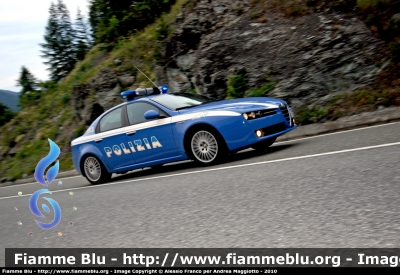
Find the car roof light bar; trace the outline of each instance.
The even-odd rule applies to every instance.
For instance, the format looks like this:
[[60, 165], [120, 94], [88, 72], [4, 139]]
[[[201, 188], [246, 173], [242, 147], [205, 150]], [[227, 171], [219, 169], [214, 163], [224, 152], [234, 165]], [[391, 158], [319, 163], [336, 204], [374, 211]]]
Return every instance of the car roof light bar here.
[[161, 94], [166, 94], [168, 90], [168, 87], [166, 86], [160, 86], [162, 87], [144, 88], [138, 88], [135, 90], [128, 90], [124, 91], [120, 94], [121, 98], [125, 99], [128, 101], [130, 101], [138, 97], [142, 97], [147, 96]]

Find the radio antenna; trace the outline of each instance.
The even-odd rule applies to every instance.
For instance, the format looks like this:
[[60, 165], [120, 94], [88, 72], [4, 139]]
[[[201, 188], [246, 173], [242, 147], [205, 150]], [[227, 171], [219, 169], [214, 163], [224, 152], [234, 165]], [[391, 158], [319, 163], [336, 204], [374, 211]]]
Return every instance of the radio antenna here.
[[154, 87], [158, 88], [156, 84], [144, 73], [138, 68], [134, 65], [133, 65], [136, 69], [144, 75], [154, 86]]

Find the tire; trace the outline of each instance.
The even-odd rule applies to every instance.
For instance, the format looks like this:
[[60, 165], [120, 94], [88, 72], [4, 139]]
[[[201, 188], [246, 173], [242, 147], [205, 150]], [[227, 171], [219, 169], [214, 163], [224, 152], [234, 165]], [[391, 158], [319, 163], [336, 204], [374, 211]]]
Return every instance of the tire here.
[[221, 160], [225, 153], [225, 145], [222, 139], [216, 132], [209, 129], [199, 129], [194, 131], [190, 137], [189, 142], [190, 140], [189, 146], [190, 154], [193, 160], [203, 165], [210, 165], [218, 163]]
[[250, 147], [252, 148], [259, 151], [265, 151], [276, 141], [276, 137], [274, 137], [260, 142], [253, 145]]
[[96, 157], [92, 155], [87, 155], [84, 159], [82, 163], [82, 170], [84, 175], [88, 181], [92, 184], [98, 184], [108, 182], [111, 178], [112, 174], [108, 172], [100, 160]]

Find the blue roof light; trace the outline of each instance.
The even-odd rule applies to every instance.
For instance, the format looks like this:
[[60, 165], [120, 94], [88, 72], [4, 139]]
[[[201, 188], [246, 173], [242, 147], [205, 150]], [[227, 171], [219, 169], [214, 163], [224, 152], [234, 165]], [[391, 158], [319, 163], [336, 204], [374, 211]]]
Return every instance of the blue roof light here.
[[135, 99], [135, 97], [142, 96], [147, 96], [159, 94], [166, 94], [168, 90], [168, 87], [166, 86], [160, 86], [162, 87], [146, 88], [138, 88], [135, 90], [127, 90], [120, 93], [121, 98], [125, 99], [128, 101]]
[[127, 90], [120, 93], [121, 98], [129, 100], [132, 97], [138, 96], [137, 95], [135, 90]]
[[168, 89], [168, 87], [167, 86], [163, 86], [162, 85], [161, 90], [163, 94], [167, 93]]

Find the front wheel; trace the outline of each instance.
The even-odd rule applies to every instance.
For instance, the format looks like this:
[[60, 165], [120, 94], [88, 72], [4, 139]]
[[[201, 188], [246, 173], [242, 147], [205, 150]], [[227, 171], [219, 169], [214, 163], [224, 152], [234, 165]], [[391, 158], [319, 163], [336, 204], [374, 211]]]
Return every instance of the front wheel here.
[[215, 164], [220, 158], [223, 153], [223, 147], [222, 142], [219, 141], [216, 135], [212, 132], [208, 130], [197, 130], [192, 136], [190, 140], [190, 149], [195, 161], [205, 165]]
[[99, 159], [93, 156], [88, 156], [84, 159], [83, 163], [83, 167], [84, 175], [91, 184], [98, 184], [106, 182], [110, 180], [112, 174], [108, 172], [104, 166]]

